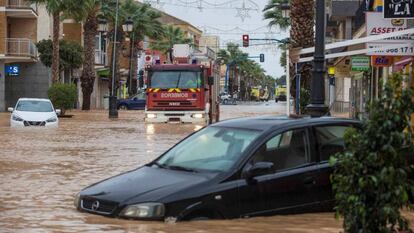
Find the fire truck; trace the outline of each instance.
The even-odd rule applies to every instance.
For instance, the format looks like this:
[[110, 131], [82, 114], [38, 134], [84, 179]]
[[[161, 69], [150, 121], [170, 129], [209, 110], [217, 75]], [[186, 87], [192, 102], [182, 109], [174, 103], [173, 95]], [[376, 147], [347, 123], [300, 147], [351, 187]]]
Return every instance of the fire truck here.
[[147, 98], [145, 114], [145, 121], [151, 123], [167, 123], [171, 122], [180, 123], [198, 123], [207, 124], [215, 122], [219, 120], [219, 100], [218, 96], [219, 90], [219, 66], [214, 63], [215, 57], [215, 52], [207, 47], [202, 51], [191, 51], [190, 45], [182, 44], [174, 46], [174, 60], [173, 64], [155, 64], [146, 66], [147, 88]]

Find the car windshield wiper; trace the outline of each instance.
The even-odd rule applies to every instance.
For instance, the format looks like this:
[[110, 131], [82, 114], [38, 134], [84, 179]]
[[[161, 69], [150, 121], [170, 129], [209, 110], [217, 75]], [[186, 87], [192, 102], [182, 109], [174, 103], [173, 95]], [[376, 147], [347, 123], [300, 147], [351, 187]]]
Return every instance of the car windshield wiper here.
[[180, 166], [166, 166], [167, 169], [176, 170], [190, 172], [197, 172], [197, 171], [193, 169]]
[[156, 165], [160, 168], [167, 169], [169, 168], [165, 165], [161, 164], [158, 162], [154, 162], [152, 163]]

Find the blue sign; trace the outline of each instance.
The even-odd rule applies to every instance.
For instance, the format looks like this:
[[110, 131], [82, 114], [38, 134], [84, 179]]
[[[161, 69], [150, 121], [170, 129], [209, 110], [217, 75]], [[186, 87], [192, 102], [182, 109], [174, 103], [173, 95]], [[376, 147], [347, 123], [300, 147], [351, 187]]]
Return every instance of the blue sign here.
[[20, 66], [18, 65], [6, 65], [5, 67], [5, 71], [6, 75], [13, 76], [18, 76], [20, 72]]

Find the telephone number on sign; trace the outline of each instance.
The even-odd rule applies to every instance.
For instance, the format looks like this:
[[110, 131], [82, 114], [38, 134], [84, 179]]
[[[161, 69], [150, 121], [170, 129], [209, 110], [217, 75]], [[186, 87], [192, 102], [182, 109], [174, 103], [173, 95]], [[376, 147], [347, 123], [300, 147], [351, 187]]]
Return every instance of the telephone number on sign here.
[[408, 47], [393, 48], [391, 49], [386, 49], [385, 52], [388, 53], [414, 53], [414, 47], [410, 47], [406, 46]]

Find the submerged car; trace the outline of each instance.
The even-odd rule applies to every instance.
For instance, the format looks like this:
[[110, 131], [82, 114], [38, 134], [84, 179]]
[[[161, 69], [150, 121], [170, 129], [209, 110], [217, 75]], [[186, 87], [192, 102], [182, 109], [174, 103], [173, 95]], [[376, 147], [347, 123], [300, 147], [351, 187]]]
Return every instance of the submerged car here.
[[324, 211], [332, 211], [334, 203], [334, 197], [331, 190], [330, 176], [332, 169], [328, 162], [331, 155], [344, 150], [344, 131], [351, 127], [360, 127], [360, 122], [352, 120], [331, 118], [308, 118], [294, 119], [286, 117], [258, 117], [223, 121], [207, 127], [187, 137], [155, 160], [141, 167], [94, 184], [86, 188], [76, 195], [74, 206], [80, 211], [106, 216], [146, 220], [165, 220], [226, 219], [256, 216]]
[[31, 126], [54, 127], [58, 127], [58, 119], [57, 115], [62, 111], [58, 109], [55, 110], [52, 103], [49, 99], [29, 98], [20, 98], [17, 102], [15, 108], [8, 108], [8, 111], [12, 113], [10, 119], [10, 123], [11, 127], [27, 127]]
[[117, 104], [117, 108], [119, 109], [126, 110], [144, 110], [146, 106], [146, 94], [145, 92], [141, 92], [136, 95], [130, 98], [126, 99], [122, 99], [118, 100]]

